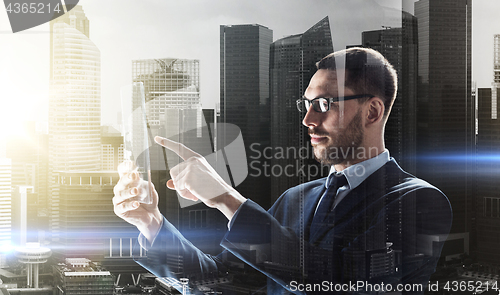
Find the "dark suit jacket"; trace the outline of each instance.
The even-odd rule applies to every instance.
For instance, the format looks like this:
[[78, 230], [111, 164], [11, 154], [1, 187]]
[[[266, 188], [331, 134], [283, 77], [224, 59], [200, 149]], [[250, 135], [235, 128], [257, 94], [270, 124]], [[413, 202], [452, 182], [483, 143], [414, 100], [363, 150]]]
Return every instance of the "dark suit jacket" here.
[[[425, 288], [440, 256], [442, 245], [431, 240], [443, 240], [450, 230], [452, 217], [451, 207], [445, 195], [435, 187], [403, 171], [392, 159], [348, 194], [322, 222], [312, 223], [313, 215], [320, 197], [325, 189], [325, 178], [303, 184], [287, 190], [267, 212], [249, 199], [241, 206], [221, 244], [228, 251], [246, 263], [268, 276], [268, 294], [309, 293], [371, 293], [356, 287], [370, 284], [375, 287], [390, 284], [396, 288], [397, 284], [418, 284]], [[186, 262], [193, 265], [204, 275], [215, 275], [226, 270], [222, 256], [214, 257], [205, 255], [180, 235], [181, 234], [164, 219], [164, 226], [149, 253], [164, 253], [166, 245], [174, 243], [180, 244]], [[143, 264], [158, 275], [167, 275], [167, 269], [160, 258]], [[334, 288], [345, 290], [342, 292], [333, 292]], [[423, 291], [407, 292], [420, 295]], [[314, 287], [314, 291], [306, 292]]]

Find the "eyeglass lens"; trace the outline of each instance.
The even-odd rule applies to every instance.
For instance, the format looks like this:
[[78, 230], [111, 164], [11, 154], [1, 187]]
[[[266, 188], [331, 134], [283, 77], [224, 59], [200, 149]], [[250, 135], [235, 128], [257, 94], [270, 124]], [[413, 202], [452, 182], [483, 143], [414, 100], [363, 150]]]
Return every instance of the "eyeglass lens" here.
[[299, 111], [303, 112], [307, 112], [311, 106], [312, 103], [313, 109], [317, 112], [325, 112], [329, 110], [329, 102], [327, 99], [323, 98], [317, 98], [319, 99], [310, 100], [304, 99], [299, 101], [297, 106], [298, 106]]

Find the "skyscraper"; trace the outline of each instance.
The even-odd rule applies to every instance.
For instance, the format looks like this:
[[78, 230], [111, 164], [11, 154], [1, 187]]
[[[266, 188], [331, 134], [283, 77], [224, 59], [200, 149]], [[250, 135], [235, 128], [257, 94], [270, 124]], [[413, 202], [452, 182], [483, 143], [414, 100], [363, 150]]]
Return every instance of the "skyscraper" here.
[[89, 22], [85, 15], [81, 6], [76, 6], [66, 14], [50, 22], [51, 33], [50, 52], [51, 67], [50, 78], [49, 119], [49, 166], [50, 206], [49, 212], [52, 241], [58, 241], [60, 232], [60, 204], [59, 185], [56, 180], [60, 172], [75, 171], [95, 171], [99, 169], [100, 163], [101, 142], [100, 137], [100, 51], [89, 38]]
[[[222, 123], [229, 123], [237, 125], [241, 130], [246, 150], [247, 162], [250, 163], [255, 149], [261, 151], [265, 146], [269, 146], [270, 139], [269, 116], [270, 112], [269, 97], [269, 60], [270, 56], [269, 49], [273, 36], [273, 31], [264, 26], [256, 24], [247, 24], [243, 25], [220, 25], [220, 117]], [[269, 196], [269, 178], [262, 173], [251, 173], [249, 168], [249, 176], [237, 188], [245, 197], [250, 198], [266, 208], [270, 207], [271, 203]], [[217, 136], [224, 136], [223, 131]]]
[[51, 63], [50, 86], [49, 115], [49, 141], [51, 170], [69, 171], [74, 170], [97, 170], [99, 166], [100, 142], [100, 51], [89, 38], [89, 24], [81, 6], [77, 6], [63, 16], [56, 19], [50, 23], [51, 31]]
[[11, 177], [12, 169], [11, 160], [4, 158], [0, 158], [0, 248], [7, 248], [6, 246], [11, 245], [11, 207], [12, 209], [11, 200], [12, 191], [11, 182]]
[[418, 19], [418, 79], [419, 79], [417, 104], [418, 108], [417, 151], [418, 156], [417, 167], [417, 175], [441, 189], [448, 197], [453, 208], [454, 219], [451, 233], [462, 233], [471, 231], [473, 217], [470, 211], [473, 206], [471, 178], [472, 164], [470, 160], [473, 152], [474, 136], [474, 105], [471, 94], [471, 27], [472, 5], [470, 0], [421, 0], [415, 3], [415, 14]]
[[[308, 129], [302, 125], [303, 114], [299, 113], [296, 106], [296, 100], [302, 97], [312, 77], [316, 71], [316, 63], [325, 56], [333, 52], [333, 47], [328, 16], [326, 17], [301, 34], [292, 35], [278, 40], [271, 44], [270, 70], [271, 138], [270, 173], [266, 176], [271, 178], [271, 196], [273, 203], [286, 189], [318, 177], [327, 175], [327, 170], [322, 168], [311, 156], [312, 149], [308, 141]], [[277, 263], [272, 267], [300, 272], [304, 263], [304, 253], [298, 257], [291, 257], [284, 254], [290, 249], [272, 249], [272, 260]], [[272, 244], [287, 247], [300, 247], [300, 251], [304, 252], [304, 245], [286, 245], [280, 241], [272, 240]], [[302, 200], [296, 207], [302, 209], [306, 201]], [[303, 217], [299, 223], [305, 227]], [[306, 238], [300, 237], [301, 241]]]
[[381, 30], [368, 31], [362, 32], [362, 46], [374, 49], [382, 53], [394, 67], [398, 74], [398, 92], [385, 128], [385, 143], [390, 153], [406, 171], [413, 174], [416, 173], [416, 146], [417, 110], [416, 106], [417, 100], [417, 50], [418, 46], [417, 29], [417, 19], [412, 15], [402, 10], [401, 27], [397, 28], [387, 27]]
[[[498, 246], [500, 242], [500, 238], [497, 233], [500, 231], [500, 198], [498, 194], [499, 187], [498, 178], [499, 173], [497, 156], [500, 152], [500, 135], [498, 131], [500, 128], [500, 120], [497, 116], [496, 111], [496, 107], [500, 98], [500, 92], [498, 88], [494, 91], [490, 88], [479, 88], [477, 91], [478, 103], [478, 130], [477, 153], [478, 158], [477, 165], [477, 239], [477, 256], [478, 262], [482, 264], [500, 266], [500, 254], [498, 251]], [[495, 93], [494, 98], [491, 93]]]
[[492, 110], [492, 119], [497, 119], [498, 107], [496, 100], [497, 94], [497, 89], [500, 88], [500, 34], [495, 34], [494, 37], [494, 45], [493, 52], [494, 56], [493, 63], [493, 79], [491, 91], [492, 91], [492, 97], [491, 101], [492, 105], [491, 104]]
[[[321, 175], [321, 167], [311, 158], [312, 150], [308, 142], [307, 128], [302, 125], [303, 114], [299, 113], [296, 106], [296, 100], [302, 97], [312, 77], [316, 71], [315, 63], [327, 55], [333, 52], [333, 47], [328, 16], [325, 17], [305, 32], [280, 39], [272, 43], [271, 48], [270, 76], [271, 118], [271, 146], [276, 153], [282, 150], [288, 151], [282, 156], [272, 157], [270, 169], [272, 173], [271, 181], [272, 185], [271, 195], [274, 201], [287, 189], [303, 182], [310, 180]], [[300, 169], [304, 165], [308, 166], [305, 171]], [[287, 171], [287, 167], [294, 168]]]
[[477, 204], [476, 208], [477, 216], [477, 254], [478, 262], [488, 265], [493, 265], [497, 267], [500, 265], [500, 256], [497, 249], [500, 242], [497, 232], [500, 231], [500, 199], [498, 196], [498, 163], [495, 159], [497, 154], [500, 153], [500, 135], [497, 130], [500, 128], [500, 121], [498, 117], [498, 102], [500, 99], [500, 34], [494, 34], [493, 67], [493, 80], [491, 88], [481, 88], [477, 89], [478, 109], [477, 166]]

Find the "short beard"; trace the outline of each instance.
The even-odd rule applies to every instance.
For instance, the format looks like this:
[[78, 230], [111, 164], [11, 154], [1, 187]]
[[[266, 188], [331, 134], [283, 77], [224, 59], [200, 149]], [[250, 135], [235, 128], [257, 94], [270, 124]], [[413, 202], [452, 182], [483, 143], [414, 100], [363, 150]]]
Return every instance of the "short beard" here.
[[[356, 162], [356, 154], [361, 147], [363, 142], [364, 134], [361, 121], [361, 110], [356, 114], [352, 119], [347, 127], [339, 134], [337, 138], [328, 138], [334, 142], [321, 150], [315, 147], [314, 148], [314, 153], [315, 159], [323, 165], [330, 165], [345, 164], [351, 162]], [[317, 132], [313, 129], [308, 132], [319, 135], [330, 135], [325, 132]]]

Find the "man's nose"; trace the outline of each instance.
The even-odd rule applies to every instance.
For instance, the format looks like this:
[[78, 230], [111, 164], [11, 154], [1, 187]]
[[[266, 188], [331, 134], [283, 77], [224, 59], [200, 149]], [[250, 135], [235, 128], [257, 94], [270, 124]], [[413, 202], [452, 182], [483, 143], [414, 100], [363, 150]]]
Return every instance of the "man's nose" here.
[[315, 127], [319, 125], [320, 124], [320, 120], [321, 114], [313, 110], [313, 109], [312, 105], [311, 105], [305, 115], [302, 122], [304, 126], [309, 127]]

